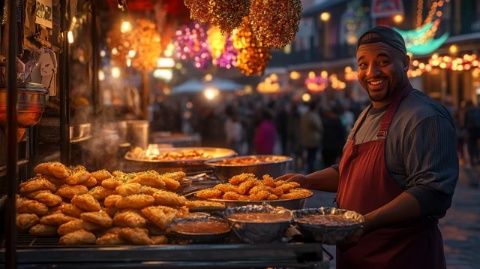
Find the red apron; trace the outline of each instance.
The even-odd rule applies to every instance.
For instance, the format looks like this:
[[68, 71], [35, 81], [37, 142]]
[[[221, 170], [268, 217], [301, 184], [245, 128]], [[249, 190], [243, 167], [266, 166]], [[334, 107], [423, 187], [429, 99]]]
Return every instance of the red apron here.
[[[356, 244], [337, 246], [337, 269], [375, 269], [446, 268], [443, 250], [443, 241], [436, 221], [430, 220], [414, 220], [406, 223], [402, 223], [367, 232]], [[365, 119], [366, 113], [348, 140], [339, 166], [340, 177], [337, 198], [339, 208], [352, 210], [364, 215], [386, 204], [403, 192], [402, 188], [389, 174], [386, 167], [385, 154], [385, 142], [390, 124], [397, 109], [404, 97], [410, 93], [411, 89], [404, 89], [389, 106], [382, 120], [380, 128], [377, 134], [377, 140], [355, 145], [355, 134]]]

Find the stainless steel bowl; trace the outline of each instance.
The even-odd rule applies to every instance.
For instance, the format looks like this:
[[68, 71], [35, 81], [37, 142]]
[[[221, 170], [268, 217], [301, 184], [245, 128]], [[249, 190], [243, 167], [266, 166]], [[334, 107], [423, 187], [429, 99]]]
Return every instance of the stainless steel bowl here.
[[282, 214], [286, 212], [291, 216], [292, 215], [291, 211], [283, 208], [275, 207], [268, 205], [248, 205], [239, 207], [229, 208], [225, 210], [225, 216], [231, 224], [232, 229], [239, 239], [247, 243], [268, 243], [281, 240], [285, 233], [291, 222], [291, 218], [287, 220], [263, 220], [261, 222], [241, 220], [234, 218], [234, 213], [252, 213], [257, 212], [278, 214]]
[[273, 206], [277, 206], [292, 210], [301, 209], [303, 208], [305, 204], [307, 199], [313, 195], [313, 192], [312, 195], [308, 197], [293, 199], [266, 200], [258, 201], [235, 200], [215, 199], [207, 199], [210, 201], [220, 202], [224, 203], [227, 208], [237, 207], [251, 205], [262, 205], [267, 204]]
[[[287, 156], [277, 155], [247, 155], [221, 159], [222, 160], [213, 160], [205, 162], [205, 164], [213, 168], [216, 176], [221, 180], [225, 181], [234, 176], [243, 173], [251, 173], [260, 178], [264, 175], [267, 174], [275, 178], [276, 177], [286, 174], [291, 168], [292, 158]], [[238, 164], [243, 159], [248, 159], [246, 158], [257, 159], [258, 163], [252, 163]], [[267, 160], [269, 159], [274, 159], [271, 161]]]
[[[356, 212], [347, 210], [329, 207], [322, 207], [318, 208], [311, 208], [293, 211], [294, 221], [297, 225], [307, 241], [315, 241], [327, 244], [334, 245], [346, 241], [356, 233], [361, 231], [364, 221], [364, 217], [360, 214]], [[310, 222], [303, 217], [313, 215], [339, 215], [347, 219], [351, 220], [351, 224], [345, 225], [327, 225]]]
[[207, 215], [192, 215], [191, 217], [181, 218], [177, 218], [173, 220], [168, 229], [172, 238], [188, 243], [217, 243], [225, 241], [226, 237], [230, 234], [231, 230], [230, 226], [226, 231], [214, 233], [208, 232], [185, 232], [176, 230], [176, 225], [183, 223], [194, 223], [213, 221], [220, 222], [229, 225], [227, 221], [223, 219], [209, 216]]

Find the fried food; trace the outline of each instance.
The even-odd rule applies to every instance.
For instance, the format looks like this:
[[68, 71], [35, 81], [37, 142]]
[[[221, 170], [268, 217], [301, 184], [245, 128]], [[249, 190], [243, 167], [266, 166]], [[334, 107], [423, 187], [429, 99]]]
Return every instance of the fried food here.
[[88, 189], [86, 186], [80, 185], [71, 186], [69, 185], [63, 185], [56, 191], [58, 192], [54, 193], [60, 196], [65, 199], [71, 200], [74, 196], [88, 193]]
[[157, 236], [152, 236], [151, 238], [153, 242], [154, 245], [167, 244], [168, 242], [168, 241], [167, 237], [163, 236], [164, 235], [159, 235]]
[[126, 244], [126, 241], [121, 238], [119, 232], [117, 233], [112, 233], [108, 232], [96, 239], [96, 244], [99, 245], [119, 245]]
[[34, 199], [35, 196], [40, 193], [53, 193], [49, 190], [40, 190], [32, 192], [21, 194], [25, 197], [30, 199]]
[[[213, 189], [218, 190], [219, 190], [223, 193], [230, 191], [236, 191], [236, 186], [235, 186], [231, 184], [224, 183], [222, 184], [217, 184], [217, 185], [213, 187]], [[219, 196], [222, 194], [217, 195]]]
[[91, 188], [97, 186], [97, 181], [94, 177], [90, 176], [88, 180], [83, 183], [83, 185], [84, 185], [89, 188]]
[[274, 188], [276, 187], [275, 182], [275, 180], [269, 175], [263, 175], [262, 180], [263, 185]]
[[221, 198], [223, 194], [224, 193], [220, 190], [216, 189], [203, 189], [205, 190], [201, 190], [196, 193], [195, 196], [202, 199], [210, 199]]
[[70, 221], [63, 224], [58, 227], [57, 232], [59, 235], [63, 235], [79, 230], [84, 229], [83, 225], [83, 221], [79, 219], [74, 219]]
[[176, 172], [171, 172], [162, 174], [162, 176], [167, 177], [174, 180], [179, 181], [184, 178], [186, 177], [186, 173], [182, 171], [178, 171]]
[[112, 218], [105, 212], [104, 211], [100, 211], [98, 212], [90, 212], [82, 213], [81, 215], [81, 219], [88, 222], [101, 226], [105, 228], [111, 227], [113, 222]]
[[257, 192], [249, 195], [249, 200], [257, 201], [266, 200], [267, 200], [271, 193], [266, 190], [261, 190]]
[[85, 230], [78, 230], [64, 235], [59, 239], [59, 243], [63, 245], [76, 245], [91, 244], [95, 244], [96, 240], [96, 238], [94, 234]]
[[68, 177], [70, 175], [70, 171], [66, 166], [61, 163], [57, 162], [46, 162], [48, 163], [43, 163], [39, 164], [34, 168], [34, 172], [38, 174], [46, 175], [55, 177], [60, 179], [64, 179]]
[[65, 179], [65, 182], [70, 185], [81, 185], [85, 183], [90, 177], [91, 176], [89, 172], [85, 170], [81, 169], [79, 169], [73, 173]]
[[229, 183], [233, 185], [239, 185], [249, 179], [255, 179], [255, 175], [250, 173], [241, 173], [243, 174], [236, 175], [229, 179]]
[[42, 174], [42, 178], [44, 178], [51, 182], [52, 183], [57, 186], [60, 186], [65, 184], [65, 178], [61, 179], [63, 178], [57, 178], [53, 176], [43, 175]]
[[123, 184], [117, 187], [116, 187], [115, 191], [120, 195], [122, 196], [126, 196], [135, 194], [139, 194], [141, 191], [141, 189], [142, 185], [138, 183], [125, 183], [127, 184]]
[[114, 194], [114, 191], [110, 189], [105, 188], [102, 186], [97, 186], [91, 189], [90, 189], [89, 193], [96, 199], [100, 201], [105, 199], [108, 196]]
[[101, 208], [99, 203], [91, 194], [85, 193], [87, 194], [78, 195], [74, 196], [71, 201], [73, 205], [84, 211], [99, 211]]
[[268, 200], [275, 200], [279, 199], [279, 196], [276, 195], [272, 193], [271, 192], [267, 199]]
[[180, 187], [180, 183], [179, 181], [172, 178], [166, 177], [167, 176], [162, 176], [162, 179], [165, 184], [165, 188], [172, 191], [176, 190]]
[[133, 194], [135, 195], [130, 195], [125, 197], [121, 197], [116, 203], [116, 207], [120, 209], [140, 209], [149, 206], [153, 205], [155, 201], [154, 197], [144, 194]]
[[152, 195], [156, 192], [160, 190], [159, 189], [148, 186], [146, 186], [142, 185], [140, 191], [141, 194], [145, 194]]
[[42, 216], [48, 213], [48, 207], [42, 203], [39, 202], [34, 200], [24, 199], [20, 199], [22, 200], [17, 200], [17, 213], [28, 213], [35, 214], [39, 216]]
[[106, 179], [101, 182], [101, 186], [103, 186], [105, 188], [114, 190], [117, 187], [123, 184], [123, 181], [119, 179], [112, 177], [107, 179]]
[[40, 219], [40, 223], [43, 224], [53, 226], [58, 226], [70, 221], [74, 219], [75, 218], [66, 215], [62, 213], [56, 213], [48, 215], [41, 217]]
[[37, 215], [28, 213], [23, 213], [25, 214], [18, 214], [16, 217], [16, 226], [21, 230], [26, 230], [35, 225], [39, 222], [39, 219]]
[[175, 217], [177, 212], [178, 211], [174, 209], [169, 207], [161, 206], [151, 206], [141, 210], [143, 216], [144, 216], [151, 222], [159, 228], [162, 229], [166, 229], [171, 222]]
[[36, 177], [32, 179], [27, 181], [20, 184], [19, 188], [19, 192], [23, 194], [23, 193], [27, 193], [36, 191], [41, 190], [49, 190], [53, 192], [56, 191], [57, 187], [52, 183], [46, 179], [41, 177]]
[[243, 195], [248, 194], [249, 190], [256, 185], [257, 181], [256, 179], [251, 179], [251, 178], [246, 180], [239, 185], [238, 185], [237, 189], [237, 193], [241, 194]]
[[157, 172], [153, 171], [147, 171], [138, 174], [132, 178], [129, 182], [130, 183], [139, 183], [139, 184], [148, 186], [156, 188], [165, 188], [165, 183], [162, 179], [162, 178]]
[[184, 206], [186, 203], [186, 198], [177, 194], [167, 191], [160, 190], [155, 193], [154, 193], [153, 197], [155, 200], [155, 204], [159, 205], [163, 205], [167, 206], [176, 207]]
[[94, 172], [91, 173], [91, 177], [92, 176], [96, 179], [98, 183], [100, 183], [104, 180], [112, 177], [112, 174], [106, 170], [104, 169], [100, 170], [98, 170]]
[[108, 208], [115, 207], [118, 200], [119, 200], [123, 197], [120, 195], [114, 194], [107, 196], [104, 200], [104, 206]]
[[134, 228], [123, 228], [120, 232], [120, 237], [128, 242], [132, 244], [139, 245], [151, 245], [154, 243], [152, 239], [149, 238], [148, 234], [144, 229]]
[[133, 227], [131, 228], [140, 227], [144, 227], [146, 224], [146, 219], [136, 212], [132, 210], [128, 210], [122, 212], [116, 213], [116, 214], [113, 220], [114, 225], [124, 227]]
[[65, 203], [66, 204], [62, 204], [60, 208], [61, 212], [69, 216], [79, 218], [81, 213], [84, 212], [73, 204]]
[[235, 192], [232, 191], [224, 193], [222, 198], [226, 200], [249, 200], [249, 196], [239, 194]]
[[306, 189], [296, 188], [298, 189], [293, 189], [288, 193], [284, 194], [279, 197], [282, 199], [297, 199], [304, 198], [308, 197], [312, 195], [312, 192]]
[[43, 224], [36, 224], [29, 229], [29, 234], [36, 236], [54, 236], [57, 234], [56, 230], [57, 230], [56, 226], [52, 226]]
[[284, 192], [282, 193], [287, 193], [291, 190], [295, 188], [297, 188], [301, 185], [297, 182], [287, 182], [285, 183], [280, 185], [275, 188], [279, 188]]
[[191, 209], [194, 208], [200, 208], [204, 207], [213, 208], [218, 208], [220, 209], [225, 208], [225, 204], [220, 202], [208, 201], [198, 200], [194, 200], [192, 201], [187, 201], [186, 206]]
[[58, 205], [62, 202], [62, 198], [60, 196], [53, 194], [49, 192], [40, 192], [32, 198], [50, 207], [53, 207]]

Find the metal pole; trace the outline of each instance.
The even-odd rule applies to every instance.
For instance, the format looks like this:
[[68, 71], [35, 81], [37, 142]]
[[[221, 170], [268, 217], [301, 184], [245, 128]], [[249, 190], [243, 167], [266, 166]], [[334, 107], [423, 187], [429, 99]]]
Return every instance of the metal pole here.
[[60, 92], [60, 139], [61, 143], [60, 146], [61, 160], [65, 165], [70, 165], [71, 159], [70, 131], [69, 130], [70, 123], [69, 100], [70, 85], [69, 82], [69, 68], [68, 64], [69, 56], [69, 47], [67, 35], [69, 19], [67, 6], [68, 0], [60, 0], [61, 23], [62, 43], [62, 48], [60, 60], [60, 83], [61, 87]]
[[6, 268], [16, 268], [16, 204], [15, 206], [17, 183], [17, 152], [17, 132], [18, 128], [17, 123], [17, 76], [16, 63], [18, 42], [17, 37], [17, 0], [10, 0], [7, 2], [8, 20], [8, 24], [7, 28], [8, 34], [7, 70], [6, 69], [7, 95], [7, 172], [7, 203], [5, 223], [6, 229], [6, 253], [5, 251]]

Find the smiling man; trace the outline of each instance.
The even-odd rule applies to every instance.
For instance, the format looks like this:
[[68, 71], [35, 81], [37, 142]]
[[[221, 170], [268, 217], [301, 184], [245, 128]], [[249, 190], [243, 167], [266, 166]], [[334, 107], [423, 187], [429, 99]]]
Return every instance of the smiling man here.
[[452, 196], [458, 179], [459, 169], [455, 146], [456, 141], [454, 124], [449, 112], [443, 107], [418, 90], [412, 88], [407, 76], [410, 60], [406, 53], [405, 40], [392, 28], [377, 26], [364, 33], [359, 39], [357, 47], [358, 80], [369, 95], [371, 103], [359, 116], [345, 146], [339, 165], [331, 167], [306, 175], [288, 174], [278, 178], [295, 180], [305, 187], [325, 191], [337, 192], [337, 201], [338, 207], [358, 212], [365, 216], [364, 232], [347, 244], [337, 246], [337, 268], [399, 269], [418, 268], [446, 268], [443, 247], [443, 241], [438, 226], [438, 219], [444, 216], [451, 203]]

